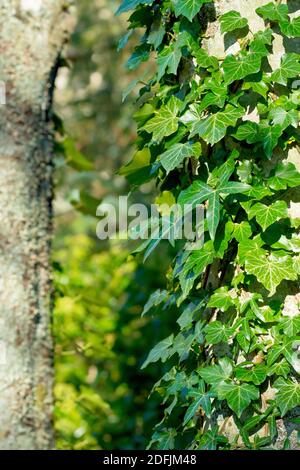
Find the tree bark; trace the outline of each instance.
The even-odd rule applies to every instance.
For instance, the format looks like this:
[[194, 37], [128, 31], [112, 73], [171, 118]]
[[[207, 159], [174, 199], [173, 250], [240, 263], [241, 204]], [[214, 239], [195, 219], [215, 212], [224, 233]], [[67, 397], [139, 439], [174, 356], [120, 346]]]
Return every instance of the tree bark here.
[[[221, 35], [220, 22], [215, 20], [222, 15], [232, 10], [238, 11], [244, 17], [248, 19], [249, 27], [252, 33], [265, 29], [264, 20], [255, 13], [256, 8], [269, 3], [265, 0], [214, 0], [214, 6], [208, 6], [206, 12], [207, 30], [204, 42], [204, 46], [210, 54], [222, 59], [227, 55], [237, 53], [240, 49], [240, 45], [234, 33]], [[300, 449], [300, 445], [297, 436], [297, 425], [293, 423], [292, 419], [300, 416], [300, 411], [298, 407], [293, 413], [287, 414], [285, 418], [277, 421], [278, 429], [278, 437], [273, 447], [277, 449], [282, 449], [286, 438], [290, 438], [291, 449]], [[286, 40], [284, 41], [281, 34], [275, 30], [272, 54], [269, 58], [269, 64], [273, 70], [279, 67], [283, 55], [287, 52], [295, 52], [300, 53], [300, 39]], [[299, 281], [292, 283], [282, 283], [275, 296], [284, 306], [286, 311], [298, 303], [300, 295]], [[288, 152], [275, 152], [270, 164], [266, 164], [265, 171], [267, 177], [279, 161], [291, 161], [300, 172], [300, 156], [299, 145], [295, 144]], [[233, 419], [222, 414], [213, 418], [213, 425], [217, 423], [231, 443], [240, 433]], [[286, 200], [289, 206], [289, 210], [299, 213], [300, 209], [300, 193], [298, 188], [287, 191]], [[211, 267], [204, 287], [218, 288], [220, 284], [218, 262]], [[300, 5], [299, 0], [282, 0], [281, 4], [288, 4], [293, 16], [299, 16]], [[271, 387], [262, 395], [262, 402], [274, 398], [276, 391]], [[256, 121], [257, 116], [250, 112], [244, 119]], [[267, 424], [260, 433], [262, 437], [268, 434]], [[242, 446], [242, 438], [238, 442]], [[208, 428], [212, 423], [207, 423]], [[258, 284], [255, 289], [259, 290]]]
[[52, 231], [52, 136], [51, 113], [52, 96], [59, 55], [73, 25], [70, 3], [63, 0], [0, 0], [0, 73], [1, 89], [6, 88], [6, 104], [0, 105], [0, 212], [1, 216], [0, 239], [0, 442], [0, 449], [48, 449], [54, 447], [52, 420], [53, 347], [51, 333], [51, 290], [50, 251]]

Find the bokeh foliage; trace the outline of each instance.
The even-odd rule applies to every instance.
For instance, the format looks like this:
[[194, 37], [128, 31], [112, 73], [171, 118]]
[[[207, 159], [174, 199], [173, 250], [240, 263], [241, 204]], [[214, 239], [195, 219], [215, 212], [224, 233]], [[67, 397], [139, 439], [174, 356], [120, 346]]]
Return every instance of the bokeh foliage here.
[[[158, 398], [154, 395], [148, 399], [151, 388], [161, 374], [161, 366], [154, 366], [145, 371], [140, 371], [140, 367], [154, 340], [158, 341], [168, 333], [168, 320], [141, 317], [142, 309], [152, 291], [165, 286], [161, 268], [169, 263], [168, 252], [164, 247], [144, 266], [138, 257], [129, 256], [129, 247], [117, 241], [107, 243], [97, 240], [95, 210], [102, 199], [115, 202], [118, 195], [126, 193], [126, 182], [115, 171], [130, 158], [132, 144], [136, 136], [132, 121], [133, 105], [129, 98], [121, 107], [122, 93], [133, 77], [123, 67], [127, 54], [117, 52], [118, 42], [125, 30], [125, 20], [113, 16], [118, 2], [110, 0], [78, 1], [78, 23], [57, 82], [56, 99], [57, 124], [55, 228], [56, 232], [53, 257], [55, 277], [55, 307], [54, 318], [56, 381], [55, 425], [57, 436], [57, 449], [137, 449], [146, 447], [155, 423], [161, 418]], [[147, 187], [137, 198], [147, 200]]]

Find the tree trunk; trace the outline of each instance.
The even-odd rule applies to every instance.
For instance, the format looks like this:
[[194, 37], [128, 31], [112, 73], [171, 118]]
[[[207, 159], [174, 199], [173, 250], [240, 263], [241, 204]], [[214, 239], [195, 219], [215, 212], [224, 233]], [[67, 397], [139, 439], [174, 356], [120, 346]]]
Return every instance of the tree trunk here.
[[0, 108], [0, 210], [1, 217], [0, 238], [0, 436], [0, 449], [48, 449], [53, 447], [52, 411], [53, 353], [51, 333], [51, 288], [50, 261], [52, 201], [52, 129], [50, 115], [54, 83], [60, 51], [69, 34], [73, 21], [68, 2], [61, 0], [0, 0], [0, 73], [1, 89], [6, 89], [6, 105], [2, 104]]
[[[255, 13], [256, 8], [269, 3], [265, 0], [215, 0], [213, 7], [208, 6], [206, 19], [208, 24], [204, 46], [210, 54], [222, 59], [227, 55], [237, 53], [240, 49], [240, 45], [234, 33], [221, 35], [220, 22], [215, 20], [222, 15], [232, 10], [240, 12], [241, 16], [248, 19], [249, 27], [252, 33], [265, 29], [264, 20]], [[293, 423], [292, 419], [300, 416], [300, 409], [296, 410], [277, 422], [279, 432], [274, 448], [282, 449], [286, 438], [290, 437], [291, 449], [300, 449], [300, 445], [297, 436], [297, 424]], [[274, 70], [280, 66], [281, 58], [285, 52], [295, 52], [300, 53], [300, 43], [299, 39], [283, 41], [282, 35], [274, 31], [273, 53], [269, 58], [270, 67]], [[284, 309], [296, 308], [299, 301], [300, 293], [299, 281], [292, 283], [282, 283], [276, 295], [277, 299], [284, 305]], [[291, 161], [300, 172], [300, 154], [298, 145], [295, 145], [288, 153], [280, 152], [275, 153], [270, 163], [266, 164], [265, 171], [267, 176], [279, 161]], [[214, 418], [231, 443], [240, 433], [232, 418], [221, 415]], [[286, 192], [286, 200], [289, 206], [289, 210], [299, 214], [300, 208], [300, 193], [298, 188]], [[219, 268], [218, 261], [211, 268], [205, 286], [215, 288], [219, 287], [220, 282], [218, 274]], [[289, 5], [292, 14], [299, 16], [299, 0], [282, 0], [280, 3]], [[262, 397], [263, 401], [274, 398], [276, 390], [269, 388]], [[256, 120], [256, 114], [250, 113], [244, 120]], [[260, 436], [268, 435], [268, 429], [263, 429]], [[238, 442], [242, 446], [242, 438]], [[255, 286], [257, 292], [260, 286]]]

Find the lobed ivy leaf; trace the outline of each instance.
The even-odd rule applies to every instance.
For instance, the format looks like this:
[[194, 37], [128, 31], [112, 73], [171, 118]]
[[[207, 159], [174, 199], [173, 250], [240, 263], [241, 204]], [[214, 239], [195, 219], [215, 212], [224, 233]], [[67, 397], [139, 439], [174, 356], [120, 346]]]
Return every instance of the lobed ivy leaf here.
[[194, 389], [190, 390], [187, 396], [189, 398], [193, 398], [193, 401], [187, 409], [184, 418], [183, 422], [183, 426], [189, 423], [194, 417], [199, 409], [200, 408], [202, 409], [207, 417], [211, 417], [211, 399], [214, 393], [205, 391], [205, 385], [203, 381], [199, 381], [198, 390]]
[[276, 402], [280, 410], [282, 418], [287, 412], [295, 408], [300, 405], [300, 384], [295, 382], [290, 381], [286, 381], [280, 378], [275, 382], [274, 386], [278, 391], [276, 395]]
[[229, 292], [228, 287], [222, 287], [217, 290], [214, 293], [209, 300], [209, 301], [207, 305], [208, 307], [212, 307], [219, 308], [220, 310], [224, 312], [228, 310], [231, 307], [235, 305], [234, 301], [233, 294], [232, 292]]
[[296, 168], [294, 164], [290, 162], [280, 162], [276, 167], [268, 181], [270, 188], [277, 191], [287, 189], [287, 187], [293, 187], [300, 186], [300, 172]]
[[180, 107], [180, 100], [173, 96], [168, 102], [168, 103], [162, 106], [159, 110], [155, 112], [155, 116], [148, 121], [147, 122], [142, 129], [148, 132], [153, 134], [153, 141], [160, 142], [164, 138], [174, 133], [178, 128], [178, 120], [177, 115], [179, 111]]
[[257, 222], [262, 228], [264, 231], [270, 226], [277, 221], [284, 218], [288, 217], [288, 208], [286, 202], [282, 201], [278, 201], [268, 206], [261, 203], [257, 203], [252, 206], [248, 211], [249, 218], [250, 220], [255, 217]]
[[224, 357], [221, 361], [220, 365], [213, 365], [202, 368], [198, 371], [199, 374], [204, 380], [207, 384], [214, 385], [218, 384], [230, 378], [233, 372], [233, 368], [231, 363], [228, 358]]
[[300, 73], [300, 54], [294, 53], [287, 53], [282, 57], [281, 62], [280, 68], [274, 71], [271, 76], [271, 80], [282, 85], [287, 85], [288, 79], [298, 77]]
[[267, 367], [263, 365], [259, 365], [251, 368], [249, 368], [241, 366], [236, 368], [235, 373], [237, 379], [246, 382], [253, 382], [255, 386], [256, 385], [259, 385], [265, 381], [267, 376]]
[[226, 13], [220, 17], [221, 30], [221, 34], [244, 28], [249, 25], [248, 24], [248, 20], [244, 18], [242, 18], [239, 12], [235, 11], [228, 11], [230, 12]]
[[169, 350], [173, 343], [174, 337], [173, 333], [171, 335], [160, 342], [152, 349], [148, 355], [147, 359], [146, 359], [141, 367], [143, 369], [145, 368], [151, 363], [157, 362], [158, 360], [162, 360], [162, 362], [165, 362], [167, 358], [168, 358], [170, 353]]
[[185, 159], [193, 156], [197, 158], [201, 155], [201, 144], [199, 143], [192, 144], [188, 143], [184, 144], [180, 143], [173, 146], [168, 150], [161, 155], [160, 154], [159, 160], [164, 168], [168, 173], [180, 165], [183, 161]]
[[211, 0], [171, 0], [172, 3], [174, 8], [175, 14], [177, 17], [181, 15], [185, 16], [190, 21], [192, 21], [195, 16], [200, 10], [203, 4], [211, 2]]
[[288, 20], [280, 20], [279, 24], [281, 32], [285, 35], [290, 38], [299, 38], [300, 36], [300, 17], [298, 16], [290, 21]]
[[238, 119], [239, 119], [244, 115], [245, 111], [241, 106], [236, 107], [228, 104], [223, 111], [220, 111], [214, 114], [211, 114], [206, 118], [197, 122], [197, 121], [193, 123], [191, 131], [191, 136], [198, 135], [204, 139], [209, 144], [213, 145], [220, 141], [226, 134], [228, 127], [236, 125]]
[[224, 79], [226, 84], [229, 85], [235, 81], [243, 79], [249, 75], [254, 74], [260, 71], [262, 57], [259, 55], [251, 53], [242, 54], [238, 57], [231, 55], [227, 56], [223, 63]]
[[269, 296], [274, 295], [279, 284], [284, 280], [297, 280], [297, 274], [294, 269], [292, 257], [288, 256], [279, 256], [274, 254], [258, 256], [257, 252], [248, 252], [246, 261], [245, 262], [245, 266], [247, 273], [254, 275], [257, 279], [269, 292]]
[[256, 13], [264, 19], [266, 20], [277, 21], [286, 21], [288, 18], [288, 12], [289, 14], [288, 6], [283, 4], [277, 4], [273, 2], [269, 3], [256, 9]]
[[240, 418], [244, 410], [250, 405], [251, 401], [259, 399], [259, 389], [253, 385], [247, 384], [243, 384], [239, 385], [231, 383], [222, 383], [218, 388], [218, 393], [221, 397], [227, 401], [228, 405], [236, 414]]
[[217, 344], [221, 342], [227, 342], [234, 333], [235, 332], [235, 328], [229, 327], [217, 320], [216, 320], [211, 323], [205, 327], [206, 338], [206, 342], [209, 344]]
[[159, 81], [166, 72], [176, 75], [180, 61], [182, 56], [181, 47], [176, 42], [166, 46], [165, 46], [163, 50], [159, 53], [157, 57], [158, 73], [158, 79]]

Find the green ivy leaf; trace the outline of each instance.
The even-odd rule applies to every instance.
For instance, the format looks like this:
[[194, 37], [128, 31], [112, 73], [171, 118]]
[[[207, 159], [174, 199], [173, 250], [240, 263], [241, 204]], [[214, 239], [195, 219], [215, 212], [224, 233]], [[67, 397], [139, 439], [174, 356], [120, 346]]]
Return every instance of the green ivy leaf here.
[[268, 376], [270, 377], [274, 375], [281, 376], [285, 378], [287, 378], [290, 372], [290, 367], [288, 363], [284, 358], [283, 360], [279, 362], [275, 362], [272, 366], [268, 367]]
[[244, 18], [242, 18], [239, 12], [235, 11], [230, 11], [220, 17], [221, 29], [221, 33], [223, 34], [224, 33], [233, 31], [239, 29], [245, 28], [248, 24], [248, 20]]
[[274, 71], [271, 76], [271, 80], [275, 82], [283, 85], [287, 85], [287, 80], [290, 78], [295, 78], [299, 76], [300, 72], [300, 65], [299, 58], [300, 60], [300, 55], [295, 53], [288, 53], [283, 56], [281, 60], [281, 64], [280, 68]]
[[283, 20], [279, 22], [279, 25], [282, 33], [287, 36], [291, 38], [299, 38], [300, 36], [300, 17], [298, 17], [291, 20], [292, 21], [287, 20]]
[[231, 55], [227, 56], [223, 63], [224, 77], [225, 83], [228, 85], [232, 83], [237, 80], [241, 80], [247, 76], [259, 72], [261, 67], [261, 56], [256, 54], [250, 53], [245, 54], [241, 54], [238, 58]]
[[174, 7], [175, 14], [177, 17], [181, 15], [182, 15], [189, 19], [189, 21], [192, 21], [195, 16], [199, 12], [201, 8], [204, 3], [208, 3], [212, 0], [171, 0]]
[[286, 382], [281, 378], [275, 382], [274, 386], [278, 391], [276, 395], [276, 402], [281, 412], [281, 417], [285, 416], [287, 412], [295, 408], [300, 405], [300, 384], [290, 381]]
[[237, 120], [243, 116], [245, 112], [244, 108], [240, 106], [236, 107], [229, 104], [224, 110], [210, 115], [206, 118], [197, 122], [193, 123], [191, 132], [191, 136], [198, 135], [204, 139], [209, 144], [213, 145], [221, 140], [226, 134], [228, 127], [236, 125]]
[[235, 305], [232, 293], [228, 291], [228, 287], [221, 287], [220, 289], [216, 290], [212, 296], [211, 297], [207, 305], [209, 307], [213, 307], [218, 308], [222, 311], [224, 312], [228, 310], [231, 307]]
[[257, 400], [259, 397], [259, 389], [253, 385], [245, 384], [239, 385], [231, 383], [223, 383], [218, 387], [218, 391], [223, 399], [225, 398], [230, 408], [237, 414], [238, 418], [240, 418], [243, 412], [249, 405], [253, 400]]
[[216, 320], [211, 323], [205, 327], [206, 338], [206, 342], [209, 344], [217, 344], [221, 342], [227, 342], [229, 339], [233, 334], [235, 330], [235, 329], [229, 327], [220, 322], [221, 321]]
[[177, 434], [176, 430], [172, 428], [167, 428], [169, 429], [163, 429], [162, 431], [158, 431], [153, 434], [152, 440], [150, 444], [150, 446], [154, 443], [158, 443], [157, 448], [160, 450], [173, 450], [175, 446], [175, 439], [177, 435]]
[[293, 337], [297, 335], [300, 331], [300, 316], [295, 316], [297, 317], [287, 317], [282, 319], [280, 323], [281, 326], [285, 334], [289, 337]]
[[294, 164], [290, 162], [282, 162], [277, 165], [268, 182], [271, 189], [273, 189], [277, 191], [287, 189], [287, 187], [295, 187], [300, 186], [300, 174], [297, 170]]
[[268, 206], [261, 203], [257, 203], [252, 206], [248, 211], [249, 218], [250, 220], [255, 217], [257, 222], [262, 228], [264, 231], [271, 225], [277, 221], [284, 218], [288, 217], [288, 208], [286, 202], [282, 201], [278, 201]]
[[166, 72], [176, 75], [180, 61], [182, 56], [181, 47], [180, 48], [176, 42], [166, 46], [165, 46], [163, 50], [159, 53], [157, 58], [158, 72], [158, 79], [159, 81]]
[[289, 11], [287, 5], [277, 4], [273, 2], [269, 3], [256, 9], [256, 13], [264, 19], [266, 20], [277, 21], [285, 21], [288, 19], [288, 15]]
[[177, 131], [178, 125], [178, 120], [177, 115], [179, 111], [180, 107], [180, 101], [176, 97], [172, 97], [167, 104], [162, 106], [159, 110], [155, 112], [155, 116], [146, 123], [143, 128], [146, 131], [153, 134], [153, 141], [160, 142], [163, 138], [172, 134]]
[[291, 257], [287, 256], [278, 256], [274, 254], [273, 255], [257, 256], [257, 252], [248, 252], [246, 261], [245, 262], [245, 266], [247, 273], [254, 275], [257, 279], [269, 292], [269, 296], [275, 294], [277, 286], [284, 280], [297, 280], [297, 275], [293, 268], [293, 262]]
[[199, 409], [200, 408], [203, 410], [207, 417], [211, 417], [211, 399], [213, 395], [212, 392], [205, 392], [205, 385], [203, 381], [199, 381], [198, 388], [200, 389], [196, 390], [190, 390], [187, 396], [189, 398], [193, 398], [193, 402], [190, 405], [186, 411], [183, 422], [183, 426], [189, 423], [194, 417]]
[[220, 219], [220, 202], [219, 195], [218, 191], [212, 191], [208, 198], [207, 218], [208, 229], [210, 236], [211, 239], [214, 240], [219, 223]]
[[145, 368], [151, 363], [157, 362], [158, 360], [162, 360], [164, 363], [169, 356], [170, 352], [169, 350], [173, 343], [174, 337], [173, 333], [172, 335], [171, 335], [160, 342], [151, 350], [147, 358], [143, 364], [141, 368], [143, 369]]
[[232, 365], [228, 358], [223, 358], [223, 362], [219, 365], [215, 365], [209, 366], [202, 368], [198, 371], [199, 374], [204, 380], [207, 384], [214, 385], [218, 384], [230, 378], [232, 374], [233, 370]]
[[240, 366], [241, 367], [236, 368], [235, 372], [236, 376], [237, 379], [246, 382], [253, 382], [255, 386], [256, 385], [259, 385], [265, 381], [267, 376], [267, 370], [266, 366], [262, 365], [259, 365], [252, 368], [248, 368]]
[[279, 106], [270, 111], [269, 117], [272, 119], [274, 125], [278, 124], [284, 129], [291, 125], [296, 128], [298, 127], [299, 121], [299, 112], [296, 110], [287, 110]]
[[237, 132], [233, 134], [233, 137], [240, 141], [245, 141], [249, 144], [252, 144], [257, 141], [257, 136], [259, 127], [256, 123], [249, 121], [243, 124], [242, 124], [237, 128]]
[[168, 173], [177, 167], [182, 163], [185, 158], [188, 158], [193, 156], [197, 158], [201, 155], [201, 145], [198, 143], [192, 144], [192, 145], [188, 143], [184, 144], [179, 143], [173, 146], [168, 150], [160, 156], [159, 160], [164, 168]]

